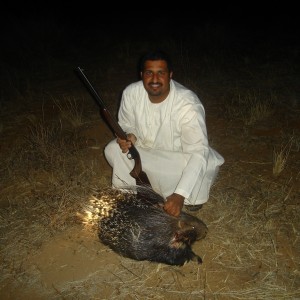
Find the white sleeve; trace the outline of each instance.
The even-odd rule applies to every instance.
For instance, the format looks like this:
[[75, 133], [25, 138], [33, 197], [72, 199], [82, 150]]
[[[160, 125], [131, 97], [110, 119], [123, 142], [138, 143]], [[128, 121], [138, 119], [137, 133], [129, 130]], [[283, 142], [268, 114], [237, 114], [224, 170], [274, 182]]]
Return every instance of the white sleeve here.
[[181, 138], [182, 148], [183, 152], [188, 154], [189, 159], [176, 188], [175, 192], [187, 198], [189, 197], [199, 177], [205, 176], [208, 161], [209, 151], [206, 126], [205, 119], [205, 114], [203, 106], [201, 104], [197, 104], [188, 110], [181, 122], [181, 126], [182, 134]]
[[135, 127], [135, 122], [136, 124], [135, 117], [135, 113], [128, 94], [126, 88], [123, 92], [122, 96], [119, 110], [118, 115], [118, 122], [119, 124], [125, 132], [126, 134], [133, 133], [136, 137], [137, 135], [137, 131]]

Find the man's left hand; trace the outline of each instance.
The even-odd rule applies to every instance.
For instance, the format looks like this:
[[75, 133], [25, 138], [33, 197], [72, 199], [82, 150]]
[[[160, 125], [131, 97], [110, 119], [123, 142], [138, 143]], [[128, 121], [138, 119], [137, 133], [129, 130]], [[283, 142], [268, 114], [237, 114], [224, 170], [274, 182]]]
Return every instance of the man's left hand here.
[[164, 209], [167, 213], [176, 217], [178, 217], [180, 214], [183, 207], [184, 201], [185, 198], [179, 194], [173, 193], [173, 194], [167, 197], [164, 205]]

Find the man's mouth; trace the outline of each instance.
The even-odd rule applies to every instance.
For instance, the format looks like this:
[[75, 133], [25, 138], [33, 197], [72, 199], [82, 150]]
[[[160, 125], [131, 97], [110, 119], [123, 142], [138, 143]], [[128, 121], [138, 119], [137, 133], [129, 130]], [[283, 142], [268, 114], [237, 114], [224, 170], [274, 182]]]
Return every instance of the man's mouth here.
[[149, 84], [151, 88], [157, 89], [157, 88], [161, 87], [161, 84], [159, 83], [151, 83]]

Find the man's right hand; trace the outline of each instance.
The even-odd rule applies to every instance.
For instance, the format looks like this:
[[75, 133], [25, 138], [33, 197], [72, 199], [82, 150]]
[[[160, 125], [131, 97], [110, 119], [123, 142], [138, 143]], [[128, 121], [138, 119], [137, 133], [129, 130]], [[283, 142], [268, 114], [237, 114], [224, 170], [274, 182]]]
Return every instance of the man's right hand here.
[[127, 136], [127, 140], [121, 139], [117, 137], [117, 142], [119, 145], [123, 153], [127, 153], [129, 149], [132, 145], [133, 144], [135, 143], [137, 139], [135, 135], [133, 134], [128, 134]]

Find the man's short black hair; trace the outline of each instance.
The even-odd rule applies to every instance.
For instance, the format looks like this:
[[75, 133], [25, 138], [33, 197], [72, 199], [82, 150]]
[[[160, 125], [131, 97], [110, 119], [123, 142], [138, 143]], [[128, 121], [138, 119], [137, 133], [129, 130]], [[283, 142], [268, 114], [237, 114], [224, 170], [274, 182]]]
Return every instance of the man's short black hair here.
[[162, 50], [158, 49], [160, 50], [156, 50], [149, 52], [148, 52], [142, 56], [139, 62], [139, 71], [142, 72], [143, 72], [145, 64], [145, 62], [149, 60], [152, 61], [162, 60], [166, 61], [169, 72], [173, 72], [173, 65], [171, 60], [168, 54]]

